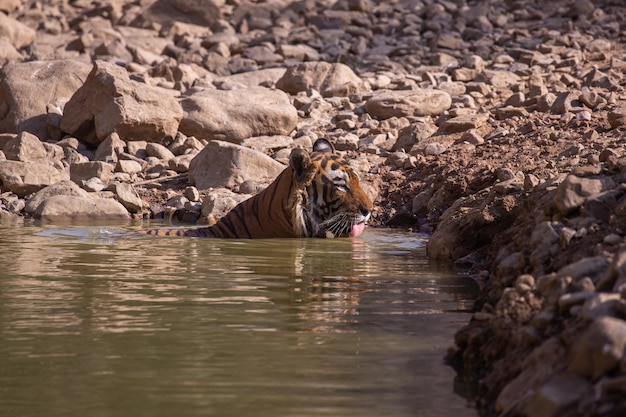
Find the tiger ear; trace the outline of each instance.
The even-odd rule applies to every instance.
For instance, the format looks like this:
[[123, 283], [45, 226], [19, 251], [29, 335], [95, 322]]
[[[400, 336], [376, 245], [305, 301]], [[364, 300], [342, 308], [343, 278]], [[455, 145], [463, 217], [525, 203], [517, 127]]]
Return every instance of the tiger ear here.
[[321, 139], [317, 139], [313, 146], [313, 152], [331, 153], [335, 153], [335, 149], [331, 142], [328, 140], [324, 138], [319, 138]]
[[316, 166], [311, 160], [308, 152], [303, 149], [299, 148], [292, 149], [289, 159], [289, 163], [295, 175], [295, 179], [299, 182], [307, 183], [311, 181], [316, 171]]

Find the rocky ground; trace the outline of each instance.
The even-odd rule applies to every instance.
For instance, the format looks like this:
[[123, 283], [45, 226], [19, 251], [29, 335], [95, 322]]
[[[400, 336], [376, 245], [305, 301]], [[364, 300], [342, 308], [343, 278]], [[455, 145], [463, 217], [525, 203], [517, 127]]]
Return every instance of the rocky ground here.
[[530, 416], [617, 416], [626, 414], [626, 187], [626, 7], [621, 0], [494, 1], [428, 0], [376, 2], [365, 0], [241, 1], [237, 0], [35, 1], [0, 0], [0, 208], [3, 218], [79, 219], [174, 218], [185, 221], [209, 223], [238, 201], [262, 188], [281, 170], [291, 147], [309, 147], [317, 137], [326, 137], [350, 157], [376, 202], [374, 224], [410, 228], [433, 234], [427, 250], [432, 258], [451, 260], [469, 269], [482, 288], [472, 321], [458, 333], [447, 358], [459, 371], [459, 379], [478, 380], [477, 404], [483, 415]]

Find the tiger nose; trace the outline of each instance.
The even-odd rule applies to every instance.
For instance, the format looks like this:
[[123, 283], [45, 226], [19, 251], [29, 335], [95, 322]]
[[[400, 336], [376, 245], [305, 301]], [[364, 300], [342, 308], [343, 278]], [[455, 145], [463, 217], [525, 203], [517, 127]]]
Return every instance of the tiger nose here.
[[365, 217], [367, 217], [370, 213], [371, 211], [369, 207], [361, 206], [359, 209], [360, 214]]

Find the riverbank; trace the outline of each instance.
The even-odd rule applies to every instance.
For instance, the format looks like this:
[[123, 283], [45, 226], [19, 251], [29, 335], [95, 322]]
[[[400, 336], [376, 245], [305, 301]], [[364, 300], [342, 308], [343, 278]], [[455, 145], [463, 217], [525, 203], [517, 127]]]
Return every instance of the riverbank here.
[[[0, 169], [2, 216], [31, 216], [50, 221], [65, 217], [135, 219], [168, 218], [208, 224], [237, 202], [264, 187], [280, 169], [293, 146], [309, 147], [317, 137], [327, 137], [350, 158], [375, 201], [374, 225], [404, 227], [431, 233], [429, 256], [470, 267], [482, 289], [472, 321], [458, 333], [448, 358], [463, 375], [480, 378], [479, 406], [485, 414], [542, 416], [563, 415], [618, 415], [625, 410], [626, 374], [626, 278], [624, 233], [626, 210], [624, 195], [626, 114], [625, 8], [621, 1], [493, 2], [394, 2], [342, 1], [198, 2], [159, 1], [151, 2], [5, 2], [0, 5], [1, 74], [0, 79]], [[212, 166], [219, 175], [208, 175], [196, 166]]]

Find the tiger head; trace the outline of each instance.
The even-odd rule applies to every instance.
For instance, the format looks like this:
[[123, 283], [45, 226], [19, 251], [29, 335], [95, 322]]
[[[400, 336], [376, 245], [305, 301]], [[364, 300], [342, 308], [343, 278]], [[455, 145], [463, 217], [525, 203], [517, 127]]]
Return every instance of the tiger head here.
[[346, 160], [337, 154], [332, 144], [327, 139], [318, 139], [313, 146], [313, 152], [309, 153], [302, 149], [294, 149], [290, 156], [290, 166], [293, 172], [294, 180], [298, 189], [294, 223], [299, 225], [303, 229], [299, 235], [328, 238], [348, 236], [355, 237], [361, 234], [367, 222], [370, 218], [373, 207], [372, 202], [361, 187], [358, 176]]

